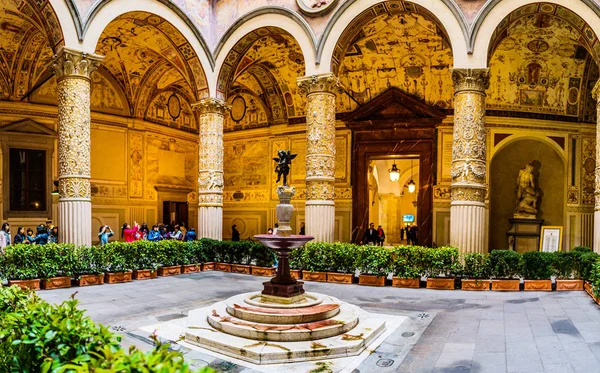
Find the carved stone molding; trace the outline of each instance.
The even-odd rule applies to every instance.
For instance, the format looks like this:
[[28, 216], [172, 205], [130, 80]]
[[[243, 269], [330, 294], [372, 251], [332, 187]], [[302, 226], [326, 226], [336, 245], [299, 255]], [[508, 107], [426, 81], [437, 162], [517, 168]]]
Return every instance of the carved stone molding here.
[[196, 103], [192, 104], [192, 108], [197, 111], [198, 111], [200, 115], [211, 113], [224, 115], [226, 111], [230, 110], [231, 106], [224, 101], [218, 99], [212, 98], [206, 98]]
[[66, 78], [81, 78], [90, 79], [91, 74], [98, 66], [105, 57], [99, 55], [87, 53], [64, 47], [62, 47], [53, 58], [53, 62], [52, 67], [55, 73], [57, 81]]
[[597, 106], [600, 102], [598, 99], [599, 99], [600, 91], [600, 80], [598, 80], [593, 88], [591, 92], [593, 99], [597, 101]]
[[315, 93], [322, 93], [335, 94], [340, 88], [340, 82], [338, 78], [332, 73], [327, 73], [325, 74], [315, 75], [298, 78], [297, 81], [298, 87], [307, 95], [311, 95]]
[[490, 72], [488, 68], [472, 69], [468, 68], [451, 69], [453, 83], [456, 95], [462, 91], [476, 91], [485, 94], [485, 92], [489, 86], [490, 80]]

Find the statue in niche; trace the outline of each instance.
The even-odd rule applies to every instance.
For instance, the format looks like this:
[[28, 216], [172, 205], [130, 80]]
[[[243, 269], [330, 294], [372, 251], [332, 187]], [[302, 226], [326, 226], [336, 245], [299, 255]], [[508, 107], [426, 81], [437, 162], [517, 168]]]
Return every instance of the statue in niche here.
[[519, 172], [517, 183], [517, 195], [516, 208], [514, 217], [521, 218], [536, 218], [538, 210], [537, 205], [540, 194], [536, 189], [533, 171], [534, 167], [530, 162], [522, 169]]
[[275, 171], [278, 175], [276, 182], [277, 184], [280, 180], [283, 175], [283, 185], [287, 187], [287, 176], [289, 175], [291, 162], [298, 154], [293, 154], [292, 155], [290, 151], [280, 150], [278, 152], [278, 158], [272, 158], [277, 164]]

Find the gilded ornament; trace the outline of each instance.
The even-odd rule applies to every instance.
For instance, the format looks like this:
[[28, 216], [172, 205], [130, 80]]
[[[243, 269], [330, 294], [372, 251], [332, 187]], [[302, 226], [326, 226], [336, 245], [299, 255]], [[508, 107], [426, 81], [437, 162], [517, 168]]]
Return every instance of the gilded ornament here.
[[340, 88], [340, 83], [338, 78], [332, 73], [326, 73], [328, 74], [315, 75], [299, 78], [297, 79], [297, 83], [302, 92], [308, 96], [316, 93], [320, 93], [335, 94]]
[[98, 55], [90, 54], [64, 47], [61, 48], [53, 58], [53, 62], [52, 67], [58, 82], [64, 78], [81, 78], [90, 79], [91, 74], [98, 66], [105, 57]]
[[464, 68], [451, 69], [452, 77], [455, 93], [456, 94], [463, 91], [475, 91], [485, 95], [485, 91], [489, 88], [490, 80], [490, 72], [488, 68], [480, 68], [476, 69]]
[[224, 101], [218, 99], [212, 98], [206, 98], [196, 103], [192, 104], [192, 108], [197, 111], [198, 111], [200, 115], [211, 113], [223, 115], [227, 111], [231, 109], [231, 106]]

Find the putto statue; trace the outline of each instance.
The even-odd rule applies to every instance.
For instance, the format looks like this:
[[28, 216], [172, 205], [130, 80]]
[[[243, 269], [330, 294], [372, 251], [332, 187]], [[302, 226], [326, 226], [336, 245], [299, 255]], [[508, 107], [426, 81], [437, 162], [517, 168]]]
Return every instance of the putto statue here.
[[530, 162], [522, 169], [519, 172], [517, 183], [517, 196], [516, 207], [514, 216], [521, 218], [531, 218], [535, 219], [538, 211], [537, 207], [539, 195], [536, 189], [533, 172], [533, 166]]
[[287, 176], [289, 175], [291, 162], [298, 154], [293, 154], [292, 155], [290, 151], [280, 150], [278, 152], [278, 158], [272, 158], [277, 164], [275, 171], [278, 175], [276, 182], [278, 183], [281, 179], [282, 174], [283, 176], [283, 185], [287, 187]]

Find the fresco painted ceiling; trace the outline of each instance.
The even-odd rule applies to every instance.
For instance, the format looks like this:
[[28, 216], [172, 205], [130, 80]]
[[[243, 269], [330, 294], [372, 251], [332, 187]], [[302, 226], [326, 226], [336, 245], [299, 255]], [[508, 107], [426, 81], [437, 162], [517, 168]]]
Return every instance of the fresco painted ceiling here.
[[440, 108], [451, 108], [453, 93], [450, 69], [453, 65], [452, 52], [447, 36], [433, 15], [424, 9], [408, 2], [398, 1], [392, 1], [376, 5], [361, 14], [349, 25], [336, 46], [332, 61], [333, 71], [337, 73], [345, 92], [338, 95], [337, 106], [338, 112], [349, 112], [370, 101], [390, 87], [396, 87], [430, 104]]
[[589, 112], [587, 101], [591, 100], [590, 88], [597, 78], [597, 64], [600, 44], [595, 35], [586, 23], [575, 14], [555, 4], [538, 3], [518, 9], [503, 20], [494, 34], [492, 41], [490, 64], [491, 79], [486, 108], [494, 110], [540, 113], [587, 118], [595, 115]]
[[51, 77], [51, 73], [49, 67], [53, 53], [63, 42], [62, 32], [55, 14], [48, 1], [10, 0], [0, 2], [0, 100], [20, 100], [26, 97], [37, 84]]
[[[272, 124], [287, 123], [290, 118], [305, 117], [305, 99], [298, 89], [296, 82], [297, 78], [304, 76], [305, 69], [303, 56], [300, 48], [295, 39], [282, 29], [271, 27], [258, 29], [246, 35], [238, 42], [227, 56], [218, 79], [218, 93], [220, 97], [225, 98], [232, 104], [239, 95], [239, 91], [245, 92], [243, 97], [246, 109], [253, 105], [258, 110], [267, 110], [264, 114], [256, 117], [265, 119], [259, 123], [247, 122], [243, 117], [236, 121], [231, 118], [231, 122], [226, 123], [226, 128], [238, 129], [265, 126]], [[254, 96], [251, 100], [249, 95]]]

